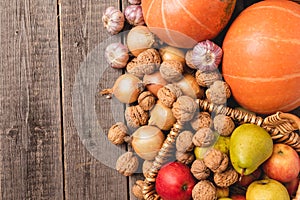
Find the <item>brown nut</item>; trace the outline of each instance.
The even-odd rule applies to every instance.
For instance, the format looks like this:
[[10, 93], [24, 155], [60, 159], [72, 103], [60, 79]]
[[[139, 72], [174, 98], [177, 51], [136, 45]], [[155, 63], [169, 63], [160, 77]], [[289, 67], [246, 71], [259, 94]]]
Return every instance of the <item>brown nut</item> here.
[[112, 126], [111, 127], [108, 132], [108, 140], [112, 142], [113, 144], [117, 145], [122, 144], [124, 143], [124, 139], [128, 134], [128, 129], [126, 125], [122, 122], [118, 122]]
[[162, 62], [159, 70], [160, 70], [161, 75], [166, 81], [171, 82], [176, 82], [182, 79], [183, 77], [183, 66], [181, 62], [176, 60], [166, 60]]
[[235, 127], [235, 125], [231, 117], [224, 115], [218, 114], [220, 115], [216, 115], [213, 120], [214, 128], [220, 135], [225, 136], [230, 136], [233, 131]]
[[210, 71], [203, 71], [197, 70], [196, 74], [195, 75], [196, 80], [199, 85], [203, 87], [208, 87], [214, 83], [215, 81], [222, 80], [222, 76], [220, 72], [218, 70]]
[[148, 112], [145, 111], [138, 105], [134, 106], [130, 106], [125, 109], [125, 118], [127, 122], [128, 125], [133, 128], [137, 128], [139, 127], [147, 124], [149, 117], [149, 116]]
[[192, 163], [195, 159], [195, 157], [193, 153], [189, 152], [184, 152], [176, 151], [176, 160], [184, 164], [188, 165]]
[[194, 114], [198, 107], [194, 99], [188, 96], [184, 96], [186, 95], [179, 97], [176, 102], [173, 103], [173, 106], [172, 111], [174, 116], [178, 121], [185, 122], [189, 121], [193, 118]]
[[139, 200], [143, 200], [144, 199], [143, 195], [143, 191], [144, 181], [140, 180], [137, 180], [133, 186], [132, 188], [132, 192], [135, 197]]
[[168, 107], [172, 107], [173, 103], [177, 100], [178, 97], [182, 95], [182, 93], [181, 89], [177, 86], [173, 84], [168, 84], [158, 90], [157, 95], [158, 99], [162, 102], [161, 103]]
[[138, 98], [138, 103], [140, 106], [144, 111], [148, 111], [152, 109], [156, 102], [156, 98], [155, 97], [150, 91], [145, 91], [141, 93]]
[[207, 180], [201, 180], [195, 185], [192, 191], [192, 196], [193, 200], [216, 200], [217, 198], [217, 193], [216, 188], [213, 184], [213, 183]]
[[142, 167], [143, 175], [146, 177], [150, 176], [149, 175], [149, 170], [151, 169], [153, 162], [153, 161], [148, 160], [144, 160]]
[[178, 136], [176, 140], [176, 147], [177, 151], [186, 152], [192, 151], [194, 147], [194, 145], [192, 141], [193, 136], [194, 136], [192, 132], [186, 130], [186, 131], [181, 132]]
[[207, 89], [205, 93], [206, 93], [207, 99], [211, 102], [219, 105], [224, 104], [226, 103], [228, 98], [231, 96], [231, 92], [229, 86], [226, 82], [219, 80], [217, 81], [216, 81]]
[[239, 177], [238, 173], [232, 168], [229, 169], [223, 172], [219, 173], [215, 173], [214, 176], [214, 181], [217, 186], [222, 187], [228, 187], [232, 185], [236, 182], [238, 181], [238, 177]]
[[200, 160], [196, 159], [192, 164], [191, 168], [191, 172], [194, 176], [196, 179], [200, 180], [204, 180], [208, 178], [210, 174], [210, 171], [205, 164], [203, 160]]
[[194, 117], [190, 123], [193, 129], [196, 131], [202, 128], [212, 128], [213, 122], [213, 121], [211, 117], [210, 113], [206, 112], [197, 112]]
[[117, 171], [125, 176], [130, 176], [134, 173], [135, 173], [138, 168], [139, 164], [138, 158], [135, 156], [134, 156], [132, 152], [127, 152], [123, 154], [118, 158], [118, 159], [116, 163], [116, 169]]
[[229, 159], [227, 155], [219, 150], [212, 148], [209, 150], [208, 151], [203, 159], [203, 160], [205, 164], [209, 169], [215, 173], [219, 173], [225, 171], [227, 168], [229, 163]]
[[195, 146], [200, 147], [208, 147], [212, 145], [217, 139], [216, 134], [209, 128], [200, 128], [194, 135], [192, 141]]

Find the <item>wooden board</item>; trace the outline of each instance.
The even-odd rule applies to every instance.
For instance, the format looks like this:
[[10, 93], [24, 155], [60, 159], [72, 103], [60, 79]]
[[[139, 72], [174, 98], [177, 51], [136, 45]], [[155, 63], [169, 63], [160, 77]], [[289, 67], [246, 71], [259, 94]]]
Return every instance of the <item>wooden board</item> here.
[[0, 7], [0, 79], [0, 199], [63, 199], [63, 179], [61, 113], [60, 96], [60, 68], [59, 63], [57, 6], [56, 2], [51, 0], [35, 1], [3, 0]]

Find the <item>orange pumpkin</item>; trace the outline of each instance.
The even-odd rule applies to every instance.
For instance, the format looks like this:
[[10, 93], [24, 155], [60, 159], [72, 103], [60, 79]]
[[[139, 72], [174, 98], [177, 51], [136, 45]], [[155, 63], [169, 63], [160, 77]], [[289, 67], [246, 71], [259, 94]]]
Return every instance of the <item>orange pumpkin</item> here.
[[245, 9], [234, 21], [226, 34], [223, 44], [223, 49], [224, 53], [223, 57], [222, 72], [225, 80], [231, 88], [234, 97], [240, 105], [250, 110], [258, 113], [267, 114], [273, 113], [277, 111], [290, 111], [300, 106], [300, 5], [290, 1], [274, 1], [261, 1]]
[[209, 0], [205, 1], [193, 0], [142, 0], [141, 2], [144, 19], [149, 29], [159, 37], [163, 41], [172, 46], [184, 48], [191, 48], [198, 42], [208, 39], [212, 39], [218, 35], [227, 24], [233, 12], [235, 6], [236, 0]]

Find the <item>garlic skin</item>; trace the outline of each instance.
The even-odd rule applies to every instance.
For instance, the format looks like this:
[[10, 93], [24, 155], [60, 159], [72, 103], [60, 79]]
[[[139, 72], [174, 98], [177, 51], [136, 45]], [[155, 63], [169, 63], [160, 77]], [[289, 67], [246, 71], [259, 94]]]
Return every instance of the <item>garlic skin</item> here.
[[125, 8], [124, 13], [125, 17], [129, 24], [133, 25], [134, 26], [144, 25], [145, 23], [142, 11], [142, 9], [141, 5], [130, 5]]
[[221, 48], [210, 40], [206, 40], [201, 42], [194, 46], [192, 56], [192, 63], [195, 67], [201, 71], [212, 71], [217, 69], [219, 64], [220, 64], [223, 54], [223, 52]]
[[105, 50], [105, 57], [107, 61], [112, 68], [122, 68], [126, 67], [127, 63], [129, 59], [129, 52], [128, 48], [124, 45], [120, 43], [113, 43], [109, 45], [108, 45]]
[[136, 5], [141, 4], [141, 0], [128, 0], [128, 3], [132, 5]]
[[125, 21], [125, 17], [123, 13], [119, 10], [113, 7], [108, 7], [105, 11], [105, 12], [102, 17], [102, 21], [104, 26], [110, 34], [114, 35], [118, 33], [123, 29]]

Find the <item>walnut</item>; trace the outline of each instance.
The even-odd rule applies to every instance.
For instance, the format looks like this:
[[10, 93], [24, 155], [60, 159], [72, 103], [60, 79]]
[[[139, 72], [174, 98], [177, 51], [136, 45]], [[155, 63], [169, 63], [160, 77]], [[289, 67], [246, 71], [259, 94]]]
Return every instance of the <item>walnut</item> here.
[[139, 163], [138, 158], [135, 156], [134, 156], [132, 152], [127, 152], [123, 154], [118, 158], [118, 159], [116, 163], [116, 169], [117, 171], [125, 176], [130, 176], [138, 169]]
[[137, 180], [133, 186], [132, 188], [132, 192], [135, 197], [139, 200], [143, 200], [144, 199], [143, 194], [143, 189], [144, 181], [142, 180]]
[[150, 169], [151, 169], [153, 162], [153, 161], [148, 160], [144, 160], [142, 167], [142, 171], [144, 176], [147, 177], [148, 177], [149, 173], [148, 175]]
[[199, 159], [195, 160], [192, 164], [191, 168], [191, 172], [194, 176], [196, 179], [200, 180], [204, 180], [208, 178], [210, 174], [210, 171], [205, 164], [203, 160], [197, 160]]
[[210, 128], [200, 128], [194, 135], [192, 141], [195, 146], [202, 147], [208, 147], [210, 146], [217, 140], [216, 135]]
[[122, 122], [118, 122], [112, 126], [111, 127], [108, 132], [108, 140], [112, 142], [113, 144], [117, 145], [122, 144], [124, 143], [124, 139], [128, 134], [128, 129], [126, 125]]
[[188, 152], [184, 152], [176, 151], [176, 160], [184, 164], [188, 165], [192, 163], [195, 159], [194, 153]]
[[229, 136], [231, 134], [235, 127], [235, 125], [231, 117], [224, 115], [223, 115], [220, 114], [215, 116], [213, 121], [214, 127], [214, 128], [220, 135], [225, 136]]
[[192, 141], [193, 135], [193, 133], [189, 131], [185, 131], [181, 132], [178, 136], [176, 140], [176, 147], [177, 151], [186, 152], [192, 151], [194, 147], [194, 145]]
[[168, 107], [172, 107], [173, 103], [177, 100], [178, 97], [182, 95], [182, 91], [181, 90], [177, 85], [172, 84], [168, 84], [158, 90], [157, 95], [158, 99], [162, 102], [161, 103]]
[[197, 112], [194, 117], [190, 123], [193, 129], [196, 131], [202, 128], [212, 128], [213, 122], [213, 121], [211, 117], [210, 113], [206, 112]]
[[172, 111], [174, 116], [178, 121], [185, 122], [189, 121], [193, 118], [194, 114], [197, 109], [197, 104], [193, 98], [184, 95], [179, 97], [176, 102], [173, 103], [173, 106]]
[[232, 168], [229, 169], [223, 172], [219, 173], [215, 173], [214, 176], [214, 181], [217, 186], [222, 187], [228, 187], [232, 185], [236, 182], [238, 181], [239, 176], [237, 172]]
[[159, 53], [156, 49], [150, 48], [140, 53], [137, 57], [132, 59], [127, 65], [126, 68], [128, 72], [140, 78], [141, 78], [146, 74], [151, 74], [157, 70], [158, 70], [159, 67], [161, 62], [160, 54]]
[[208, 87], [214, 83], [214, 82], [218, 80], [222, 80], [222, 76], [220, 72], [218, 70], [210, 71], [203, 71], [197, 70], [196, 74], [195, 75], [196, 80], [199, 85], [203, 87]]
[[193, 69], [197, 69], [197, 67], [193, 64], [192, 60], [193, 50], [188, 50], [185, 55], [185, 58], [186, 64], [189, 68]]
[[228, 98], [231, 96], [231, 92], [229, 86], [226, 82], [222, 81], [218, 80], [220, 81], [215, 81], [206, 91], [206, 95], [208, 100], [213, 103], [220, 105], [220, 104], [224, 104], [226, 103]]
[[213, 183], [207, 180], [201, 180], [195, 185], [192, 191], [192, 196], [193, 200], [216, 200], [217, 198], [217, 193], [216, 188], [213, 184]]
[[128, 125], [133, 128], [137, 128], [143, 125], [146, 125], [148, 121], [149, 117], [149, 116], [148, 112], [145, 111], [138, 105], [134, 106], [130, 106], [125, 109], [125, 118], [127, 122]]
[[228, 155], [224, 153], [219, 150], [212, 148], [209, 150], [208, 151], [203, 159], [203, 160], [205, 164], [209, 169], [215, 173], [219, 173], [224, 171], [227, 169], [229, 161]]
[[162, 62], [159, 70], [160, 70], [161, 75], [166, 81], [171, 82], [176, 82], [182, 79], [183, 77], [183, 66], [181, 62], [176, 60], [166, 60]]
[[145, 91], [141, 93], [138, 98], [138, 103], [140, 106], [144, 111], [148, 111], [152, 109], [156, 102], [156, 98], [155, 97], [150, 91]]

